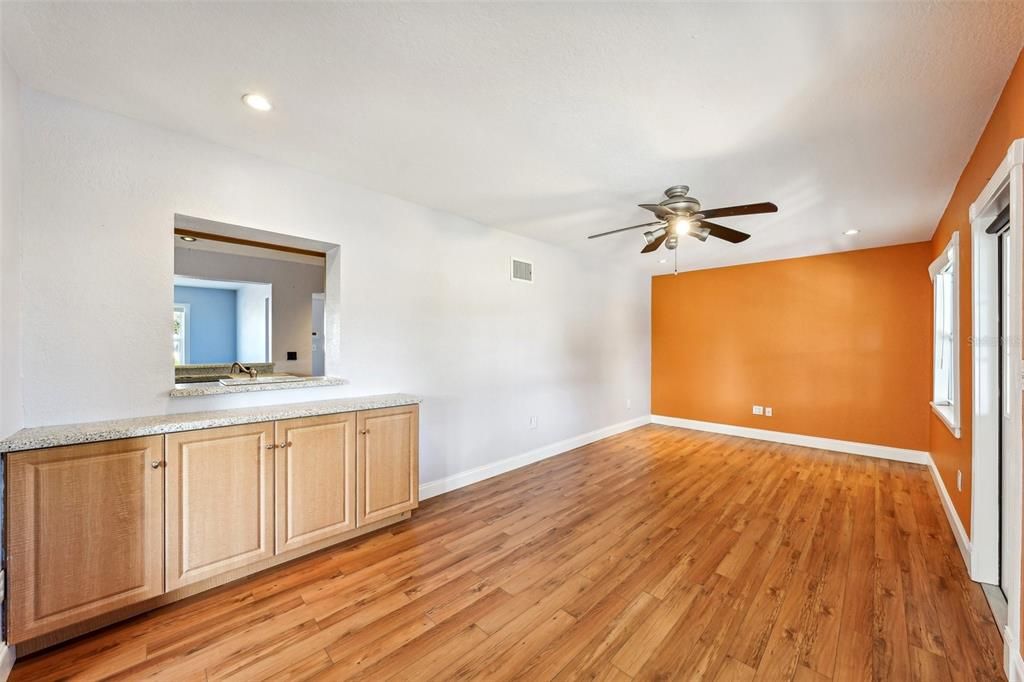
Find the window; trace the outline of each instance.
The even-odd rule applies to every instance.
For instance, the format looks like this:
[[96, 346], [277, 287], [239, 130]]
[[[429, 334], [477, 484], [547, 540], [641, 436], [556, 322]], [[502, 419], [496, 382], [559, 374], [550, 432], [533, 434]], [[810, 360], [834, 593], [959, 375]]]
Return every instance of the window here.
[[960, 435], [959, 336], [958, 233], [954, 232], [950, 241], [942, 253], [928, 268], [933, 285], [933, 391], [931, 403], [932, 409], [958, 439]]
[[188, 364], [189, 360], [188, 328], [189, 316], [189, 304], [181, 304], [175, 303], [173, 313], [173, 353], [175, 365]]

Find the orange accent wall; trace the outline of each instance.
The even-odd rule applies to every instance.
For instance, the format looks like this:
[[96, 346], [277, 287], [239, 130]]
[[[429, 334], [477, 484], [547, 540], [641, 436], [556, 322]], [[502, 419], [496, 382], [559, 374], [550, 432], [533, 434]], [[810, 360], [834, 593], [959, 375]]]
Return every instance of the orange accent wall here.
[[[959, 231], [960, 281], [960, 320], [961, 438], [957, 440], [936, 416], [930, 415], [930, 451], [963, 525], [971, 536], [971, 434], [972, 378], [970, 337], [972, 327], [971, 304], [971, 245], [969, 209], [1005, 156], [1012, 141], [1024, 136], [1024, 52], [1015, 66], [970, 159], [965, 167], [931, 240], [932, 258], [936, 257], [949, 240], [953, 231]], [[959, 468], [963, 475], [962, 491], [956, 490], [956, 473]]]
[[[652, 278], [652, 410], [653, 414], [919, 450], [928, 448], [931, 323], [931, 286], [927, 271], [931, 258], [931, 244], [921, 243], [688, 272]], [[751, 415], [753, 404], [773, 407], [773, 417]]]

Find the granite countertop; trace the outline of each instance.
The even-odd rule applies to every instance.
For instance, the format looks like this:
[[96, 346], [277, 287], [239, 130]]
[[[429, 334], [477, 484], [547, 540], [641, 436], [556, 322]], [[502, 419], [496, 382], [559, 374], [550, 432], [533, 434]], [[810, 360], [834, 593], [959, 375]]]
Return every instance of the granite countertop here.
[[418, 397], [406, 394], [390, 394], [268, 406], [141, 417], [117, 420], [29, 428], [23, 429], [0, 441], [0, 453], [79, 444], [244, 424], [417, 404], [422, 401]]
[[[278, 390], [297, 389], [343, 385], [347, 383], [345, 379], [333, 377], [304, 377], [297, 381], [291, 382], [242, 384], [225, 386], [216, 381], [176, 384], [169, 392], [170, 397], [185, 397]], [[285, 376], [285, 374], [270, 374], [265, 376]], [[244, 379], [244, 374], [238, 376]]]

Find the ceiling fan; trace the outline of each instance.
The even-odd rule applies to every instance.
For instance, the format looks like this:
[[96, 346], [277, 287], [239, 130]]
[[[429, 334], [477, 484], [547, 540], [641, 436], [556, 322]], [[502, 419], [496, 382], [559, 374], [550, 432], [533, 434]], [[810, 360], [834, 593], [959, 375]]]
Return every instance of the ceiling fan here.
[[666, 198], [657, 204], [639, 204], [641, 208], [651, 211], [657, 217], [658, 221], [613, 230], [588, 237], [592, 239], [639, 228], [653, 228], [643, 233], [646, 244], [640, 253], [649, 253], [657, 250], [663, 243], [667, 249], [673, 250], [677, 248], [680, 234], [685, 234], [704, 242], [710, 236], [734, 243], [740, 243], [749, 238], [749, 234], [711, 222], [709, 218], [758, 214], [778, 212], [778, 208], [774, 203], [766, 202], [702, 210], [699, 200], [688, 195], [689, 186], [677, 185], [664, 190]]

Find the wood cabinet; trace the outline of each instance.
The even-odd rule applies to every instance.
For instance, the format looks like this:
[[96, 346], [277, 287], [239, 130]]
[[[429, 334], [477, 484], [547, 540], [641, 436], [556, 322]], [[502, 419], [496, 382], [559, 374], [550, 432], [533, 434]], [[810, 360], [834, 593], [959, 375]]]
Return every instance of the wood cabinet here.
[[359, 443], [357, 449], [357, 524], [361, 526], [413, 509], [418, 505], [418, 407], [414, 405], [358, 412]]
[[19, 642], [158, 595], [163, 592], [163, 436], [155, 436], [15, 453], [7, 455], [7, 492], [9, 641]]
[[276, 523], [275, 551], [279, 554], [336, 537], [340, 539], [356, 527], [356, 465], [356, 413], [278, 421], [275, 426], [277, 448], [275, 449]]
[[5, 454], [7, 483], [8, 641], [30, 652], [98, 627], [408, 518], [418, 503], [418, 405], [340, 413]]
[[273, 479], [274, 423], [255, 424], [171, 434], [166, 437], [166, 588], [171, 590], [270, 558], [273, 554]]

